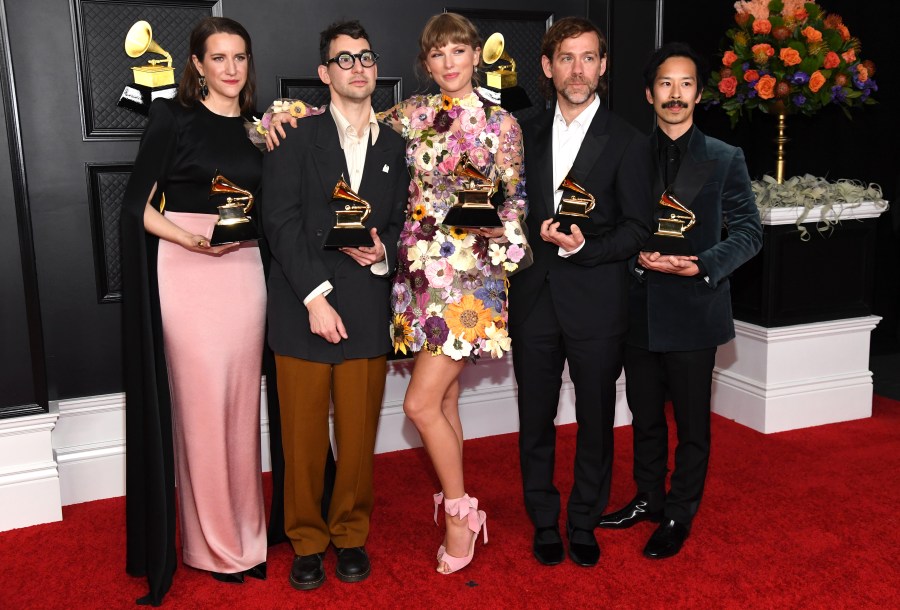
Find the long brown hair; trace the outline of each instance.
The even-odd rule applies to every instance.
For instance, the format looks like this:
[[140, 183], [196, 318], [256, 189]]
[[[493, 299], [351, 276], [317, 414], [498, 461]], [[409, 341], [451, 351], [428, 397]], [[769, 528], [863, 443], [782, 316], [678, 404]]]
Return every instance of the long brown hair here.
[[[475, 27], [470, 20], [463, 16], [455, 13], [442, 13], [433, 16], [427, 21], [419, 38], [419, 45], [420, 49], [417, 57], [416, 72], [427, 82], [430, 78], [426, 66], [426, 62], [429, 52], [433, 49], [437, 49], [449, 43], [469, 45], [473, 50], [482, 47], [482, 41]], [[477, 70], [473, 75], [473, 85], [477, 85]]]
[[[238, 22], [229, 18], [221, 17], [206, 17], [193, 30], [190, 35], [189, 50], [190, 55], [195, 55], [202, 62], [206, 52], [206, 40], [214, 34], [223, 33], [240, 36], [245, 41], [245, 48], [248, 58], [248, 69], [246, 82], [239, 95], [239, 102], [241, 113], [248, 116], [254, 112], [254, 98], [256, 86], [256, 78], [251, 39], [246, 29]], [[199, 80], [199, 74], [189, 55], [184, 68], [178, 89], [177, 100], [183, 105], [189, 107], [194, 105], [201, 100]]]

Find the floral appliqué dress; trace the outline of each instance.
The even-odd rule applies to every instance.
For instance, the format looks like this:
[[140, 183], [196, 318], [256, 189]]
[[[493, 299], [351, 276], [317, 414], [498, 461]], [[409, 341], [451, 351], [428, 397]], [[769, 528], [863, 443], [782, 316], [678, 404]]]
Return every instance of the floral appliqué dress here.
[[[426, 350], [433, 355], [444, 354], [454, 359], [475, 359], [484, 354], [500, 358], [511, 346], [507, 328], [507, 274], [516, 270], [527, 246], [521, 228], [526, 210], [526, 202], [521, 131], [514, 116], [473, 93], [459, 100], [440, 95], [412, 97], [380, 116], [407, 140], [407, 162], [411, 176], [407, 217], [401, 235], [396, 273], [391, 298], [393, 316], [390, 330], [395, 351], [405, 353]], [[456, 191], [465, 188], [464, 180], [453, 173], [463, 153], [485, 175], [501, 187], [505, 197], [497, 212], [504, 224], [504, 236], [490, 239], [441, 223], [450, 208], [457, 200]]]

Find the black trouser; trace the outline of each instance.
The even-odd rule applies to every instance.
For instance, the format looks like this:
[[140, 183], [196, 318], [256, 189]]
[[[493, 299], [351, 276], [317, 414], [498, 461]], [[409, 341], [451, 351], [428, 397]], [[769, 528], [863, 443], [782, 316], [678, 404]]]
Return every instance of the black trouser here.
[[[653, 352], [632, 346], [625, 346], [626, 397], [633, 416], [634, 460], [634, 477], [639, 491], [649, 494], [651, 505], [647, 508], [654, 511], [663, 508], [665, 518], [689, 525], [699, 507], [708, 467], [710, 444], [710, 403], [712, 374], [717, 348], [677, 352]], [[672, 400], [678, 440], [669, 494], [665, 494], [668, 448], [668, 430], [664, 407], [667, 393]], [[664, 506], [657, 505], [665, 497]]]

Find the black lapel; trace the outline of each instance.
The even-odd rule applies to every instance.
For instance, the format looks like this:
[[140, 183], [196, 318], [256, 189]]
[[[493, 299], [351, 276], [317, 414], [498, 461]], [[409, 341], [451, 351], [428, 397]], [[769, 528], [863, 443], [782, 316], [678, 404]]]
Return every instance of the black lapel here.
[[388, 188], [388, 178], [395, 176], [395, 172], [404, 171], [405, 167], [394, 167], [391, 163], [395, 157], [389, 154], [386, 143], [388, 139], [384, 133], [388, 128], [381, 124], [378, 138], [374, 144], [371, 141], [371, 133], [370, 131], [369, 145], [366, 155], [362, 178], [360, 183], [359, 194], [373, 205], [375, 200], [381, 199], [384, 190]]
[[675, 194], [679, 201], [689, 208], [698, 193], [704, 185], [715, 168], [717, 159], [707, 159], [706, 142], [706, 137], [695, 125], [688, 144], [686, 158], [682, 160], [673, 188]]
[[554, 193], [557, 185], [552, 185], [553, 168], [552, 149], [552, 125], [554, 113], [551, 109], [535, 120], [535, 126], [533, 132], [533, 143], [526, 142], [527, 191], [534, 193], [534, 199], [541, 202], [541, 205], [529, 205], [529, 215], [535, 215], [537, 220], [542, 220], [550, 217], [550, 209], [553, 205]]
[[602, 102], [591, 123], [573, 163], [570, 174], [576, 182], [583, 183], [591, 172], [605, 148], [610, 137], [607, 131], [607, 126], [609, 115]]
[[332, 191], [338, 180], [342, 175], [349, 183], [349, 175], [344, 154], [339, 141], [336, 124], [329, 110], [321, 115], [315, 138], [315, 151], [313, 155], [314, 164], [319, 175], [322, 186], [325, 193], [325, 202], [330, 204]]

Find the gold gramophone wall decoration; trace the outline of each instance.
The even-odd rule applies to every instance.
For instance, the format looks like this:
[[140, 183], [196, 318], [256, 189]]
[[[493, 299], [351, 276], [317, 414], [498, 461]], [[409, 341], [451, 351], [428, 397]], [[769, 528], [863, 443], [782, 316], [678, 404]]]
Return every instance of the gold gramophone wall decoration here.
[[504, 61], [508, 64], [497, 66], [495, 70], [486, 72], [487, 82], [488, 87], [499, 89], [511, 88], [517, 86], [517, 79], [516, 62], [505, 50], [505, 39], [502, 33], [496, 32], [487, 39], [482, 50], [482, 57], [485, 64], [492, 65], [500, 61]]
[[454, 192], [457, 200], [448, 211], [442, 224], [450, 226], [473, 228], [490, 228], [503, 226], [497, 210], [490, 200], [497, 190], [495, 183], [481, 172], [470, 160], [467, 153], [463, 153], [460, 158], [454, 171], [455, 175], [463, 179], [465, 187]]
[[125, 37], [124, 50], [129, 57], [138, 58], [149, 52], [163, 56], [163, 59], [149, 59], [146, 65], [132, 66], [133, 82], [126, 86], [117, 105], [128, 108], [144, 115], [148, 114], [150, 103], [158, 97], [173, 98], [177, 92], [171, 55], [154, 40], [151, 26], [147, 21], [141, 20], [132, 25]]
[[696, 224], [696, 217], [695, 213], [682, 204], [671, 190], [666, 189], [659, 199], [657, 212], [658, 228], [641, 250], [651, 252], [658, 252], [662, 254], [683, 255], [687, 256], [693, 254], [690, 240], [685, 238], [684, 234]]
[[226, 196], [225, 203], [217, 207], [219, 218], [214, 227], [209, 245], [214, 246], [232, 243], [256, 240], [260, 238], [257, 227], [248, 214], [254, 204], [254, 196], [250, 191], [241, 187], [217, 172], [212, 181], [208, 197], [221, 196]]
[[369, 231], [364, 225], [371, 213], [371, 206], [368, 201], [359, 196], [341, 175], [332, 192], [332, 201], [344, 206], [335, 210], [336, 222], [326, 237], [322, 249], [337, 249], [345, 247], [373, 247], [374, 242]]
[[596, 198], [577, 182], [571, 175], [567, 175], [562, 182], [557, 190], [562, 190], [562, 196], [553, 220], [560, 223], [558, 231], [569, 234], [571, 230], [571, 225], [577, 225], [583, 234], [592, 234], [596, 233], [596, 227], [589, 215], [596, 205]]

